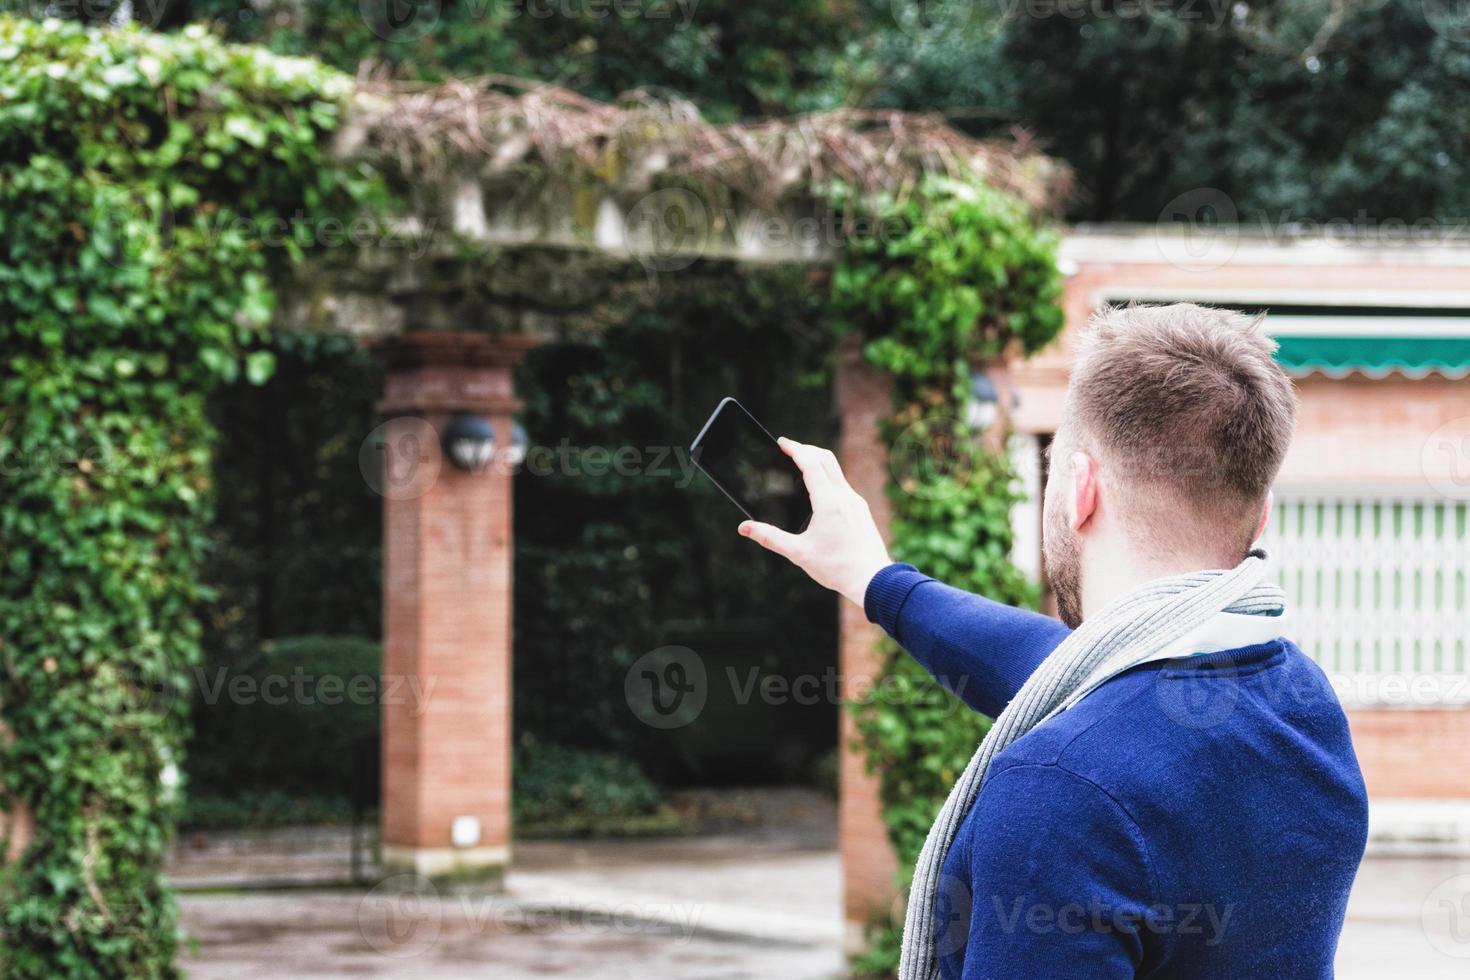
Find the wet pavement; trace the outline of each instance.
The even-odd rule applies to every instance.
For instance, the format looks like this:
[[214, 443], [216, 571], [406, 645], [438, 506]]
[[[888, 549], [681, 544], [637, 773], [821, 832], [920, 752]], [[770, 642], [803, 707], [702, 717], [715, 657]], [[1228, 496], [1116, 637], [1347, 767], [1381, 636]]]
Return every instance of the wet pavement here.
[[[222, 883], [250, 852], [278, 877], [299, 882], [288, 890], [181, 894], [180, 904], [197, 952], [182, 963], [199, 980], [267, 976], [314, 978], [369, 977], [416, 978], [677, 978], [681, 980], [814, 980], [841, 977], [840, 868], [830, 834], [804, 826], [787, 833], [765, 830], [659, 841], [526, 843], [520, 845], [503, 895], [433, 888], [411, 878], [390, 879], [371, 889], [304, 887], [314, 847], [319, 874], [332, 870], [345, 852], [346, 834], [339, 831], [328, 860], [321, 849], [334, 841], [330, 832], [313, 831], [311, 847], [298, 832], [193, 843], [192, 859], [175, 860], [174, 878], [184, 884]], [[1470, 976], [1470, 858], [1370, 857], [1359, 874], [1337, 960], [1339, 980], [1399, 979], [1462, 980]], [[291, 838], [295, 852], [285, 854], [272, 838]]]

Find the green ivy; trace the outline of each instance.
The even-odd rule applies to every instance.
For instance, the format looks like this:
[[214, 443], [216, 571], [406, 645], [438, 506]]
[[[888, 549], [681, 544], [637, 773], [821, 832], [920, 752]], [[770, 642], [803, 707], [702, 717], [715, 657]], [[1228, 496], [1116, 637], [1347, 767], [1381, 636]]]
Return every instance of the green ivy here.
[[209, 518], [211, 429], [204, 408], [211, 387], [239, 376], [259, 383], [272, 372], [270, 354], [248, 347], [272, 312], [271, 272], [311, 247], [310, 236], [288, 236], [275, 248], [259, 234], [267, 220], [321, 219], [342, 199], [368, 199], [367, 178], [340, 174], [322, 157], [350, 80], [306, 62], [223, 44], [196, 27], [174, 36], [0, 17], [0, 336], [5, 354], [0, 403], [0, 811], [29, 815], [35, 827], [23, 852], [0, 872], [0, 973], [7, 977], [173, 976], [178, 922], [160, 872], [175, 815], [178, 763], [186, 722], [186, 668], [199, 660], [200, 570]]
[[[839, 330], [860, 332], [868, 361], [892, 374], [894, 411], [882, 428], [891, 453], [892, 555], [952, 585], [1008, 603], [1034, 606], [1037, 592], [1011, 562], [1010, 508], [1019, 500], [1008, 455], [987, 447], [969, 421], [973, 370], [994, 357], [1031, 354], [1052, 340], [1063, 326], [1054, 238], [1017, 203], [984, 185], [935, 178], [903, 201], [879, 202], [874, 226], [884, 232], [849, 241], [833, 279], [832, 302]], [[884, 694], [854, 707], [869, 766], [879, 774], [885, 824], [899, 859], [904, 890], [932, 820], [991, 722], [968, 709], [892, 643], [885, 640], [883, 669], [876, 688]], [[890, 976], [897, 965], [901, 922], [874, 923], [869, 950], [856, 964], [860, 972]]]

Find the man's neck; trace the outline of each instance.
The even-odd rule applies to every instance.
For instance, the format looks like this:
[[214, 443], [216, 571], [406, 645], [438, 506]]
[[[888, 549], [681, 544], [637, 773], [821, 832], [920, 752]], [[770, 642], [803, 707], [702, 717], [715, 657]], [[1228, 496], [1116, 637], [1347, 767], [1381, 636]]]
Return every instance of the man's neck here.
[[1116, 599], [1135, 591], [1150, 582], [1170, 576], [1211, 569], [1233, 568], [1239, 560], [1230, 560], [1220, 555], [1206, 553], [1160, 557], [1139, 555], [1134, 553], [1121, 553], [1108, 560], [1089, 563], [1083, 570], [1081, 599], [1084, 619], [1099, 612]]

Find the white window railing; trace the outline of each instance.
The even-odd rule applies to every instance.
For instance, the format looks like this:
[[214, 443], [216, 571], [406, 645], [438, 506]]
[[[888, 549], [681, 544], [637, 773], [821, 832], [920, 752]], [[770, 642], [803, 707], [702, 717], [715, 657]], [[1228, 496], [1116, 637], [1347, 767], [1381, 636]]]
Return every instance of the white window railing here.
[[1375, 494], [1358, 495], [1294, 494], [1278, 491], [1274, 513], [1262, 544], [1271, 554], [1274, 576], [1289, 596], [1287, 635], [1324, 668], [1345, 705], [1445, 706], [1470, 704], [1470, 573], [1470, 503], [1442, 498]]

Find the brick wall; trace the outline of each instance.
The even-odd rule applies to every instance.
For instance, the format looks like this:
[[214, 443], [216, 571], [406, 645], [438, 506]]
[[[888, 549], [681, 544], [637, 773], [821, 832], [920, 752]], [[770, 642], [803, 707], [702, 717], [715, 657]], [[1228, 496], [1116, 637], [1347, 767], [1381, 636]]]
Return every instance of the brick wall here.
[[1370, 797], [1374, 799], [1470, 797], [1470, 767], [1465, 758], [1470, 746], [1470, 708], [1424, 709], [1355, 709], [1348, 712], [1354, 744]]

